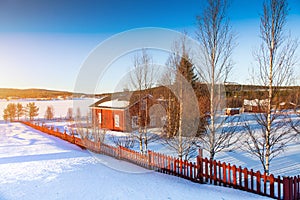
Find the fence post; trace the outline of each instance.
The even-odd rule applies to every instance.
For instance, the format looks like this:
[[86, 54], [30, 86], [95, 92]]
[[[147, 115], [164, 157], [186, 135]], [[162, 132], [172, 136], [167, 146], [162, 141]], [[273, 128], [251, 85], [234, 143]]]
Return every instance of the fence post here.
[[226, 188], [227, 184], [227, 171], [226, 173], [227, 170], [226, 169], [227, 167], [225, 162], [222, 163], [223, 175], [223, 186], [225, 186]]
[[267, 175], [265, 171], [264, 176], [264, 195], [268, 194], [267, 193]]
[[297, 183], [297, 178], [298, 177], [294, 176], [293, 180], [293, 184], [294, 190], [293, 188], [294, 193], [293, 191], [294, 195], [293, 193], [294, 199], [298, 199], [298, 192], [299, 194]]
[[292, 199], [291, 190], [290, 178], [288, 177], [283, 177], [283, 199], [286, 200], [290, 200]]
[[257, 171], [256, 173], [257, 181], [256, 179], [257, 185], [257, 189], [256, 187], [257, 191], [257, 194], [261, 194], [261, 175], [260, 171]]
[[237, 179], [236, 176], [237, 178], [236, 174], [236, 170], [237, 172], [236, 168], [237, 169], [235, 165], [232, 166], [233, 180], [233, 187], [236, 188], [237, 188]]
[[[273, 199], [274, 197], [274, 176], [272, 173], [270, 176], [269, 182], [270, 180], [270, 195]], [[280, 184], [279, 182], [278, 184]]]
[[251, 190], [253, 193], [254, 189], [254, 177], [253, 179], [254, 174], [253, 169], [250, 170], [251, 182]]
[[118, 146], [118, 159], [121, 159], [121, 146]]
[[152, 154], [151, 150], [148, 150], [148, 168], [151, 169], [152, 169], [151, 166], [151, 152]]
[[[278, 192], [277, 190], [278, 196], [278, 198], [276, 199], [281, 200], [281, 177], [279, 176], [276, 178], [278, 179], [277, 184], [277, 188]], [[283, 181], [282, 182], [283, 184]]]
[[216, 160], [214, 160], [213, 165], [213, 173], [214, 171], [213, 177], [214, 181], [214, 185], [217, 185], [217, 164]]
[[248, 169], [246, 168], [243, 169], [244, 179], [244, 190], [247, 191], [248, 191]]

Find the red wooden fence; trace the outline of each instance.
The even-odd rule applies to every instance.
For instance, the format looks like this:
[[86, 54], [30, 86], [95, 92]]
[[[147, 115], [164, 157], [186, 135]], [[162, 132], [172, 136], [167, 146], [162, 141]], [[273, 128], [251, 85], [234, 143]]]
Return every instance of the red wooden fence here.
[[47, 127], [43, 125], [35, 124], [28, 122], [21, 122], [26, 125], [43, 132], [57, 137], [79, 146], [90, 150], [94, 152], [103, 154], [125, 160], [146, 168], [155, 170], [159, 172], [181, 177], [193, 181], [193, 182], [206, 183], [243, 190], [249, 192], [277, 199], [292, 200], [300, 199], [300, 176], [290, 177], [274, 177], [272, 174], [270, 175], [260, 173], [259, 171], [255, 172], [246, 168], [237, 167], [237, 166], [214, 160], [210, 160], [202, 157], [202, 151], [199, 151], [199, 155], [196, 163], [180, 160], [180, 159], [155, 152], [149, 150], [146, 155], [121, 146], [115, 147], [99, 142], [94, 142], [86, 138], [82, 139], [74, 136], [74, 134], [68, 135], [66, 132], [62, 133], [52, 127]]

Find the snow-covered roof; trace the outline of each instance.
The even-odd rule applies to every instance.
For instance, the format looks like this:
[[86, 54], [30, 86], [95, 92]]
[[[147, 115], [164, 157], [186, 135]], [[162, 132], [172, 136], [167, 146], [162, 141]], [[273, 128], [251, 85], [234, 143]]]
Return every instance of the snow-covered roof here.
[[280, 106], [284, 106], [288, 104], [291, 105], [296, 106], [296, 104], [291, 102], [283, 102], [279, 103]]
[[114, 100], [103, 102], [97, 105], [99, 107], [104, 107], [119, 108], [125, 108], [129, 106], [129, 101], [121, 101], [117, 99]]
[[260, 105], [258, 106], [263, 106], [267, 105], [268, 99], [259, 100], [259, 99], [250, 100], [244, 99], [244, 105], [249, 106], [256, 106]]

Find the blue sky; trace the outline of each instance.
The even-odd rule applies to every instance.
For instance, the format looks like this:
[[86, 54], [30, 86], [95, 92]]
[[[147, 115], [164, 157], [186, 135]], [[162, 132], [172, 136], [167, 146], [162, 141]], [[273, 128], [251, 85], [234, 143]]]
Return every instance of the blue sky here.
[[[150, 27], [166, 28], [178, 31], [186, 30], [192, 37], [196, 29], [196, 17], [201, 11], [201, 0], [174, 1], [132, 0], [125, 1], [119, 0], [104, 1], [96, 0], [0, 0], [0, 88], [41, 88], [73, 91], [75, 82], [82, 64], [89, 54], [97, 45], [115, 34], [135, 28]], [[259, 43], [259, 16], [262, 4], [262, 0], [233, 0], [229, 12], [232, 28], [237, 34], [237, 46], [233, 57], [235, 67], [229, 80], [236, 82], [245, 83], [249, 82], [248, 70], [253, 66], [252, 52]], [[106, 87], [99, 87], [102, 92], [110, 91], [120, 78], [130, 66], [130, 58], [122, 59], [114, 63], [106, 76], [110, 78], [102, 80], [102, 84]], [[300, 19], [300, 0], [289, 0], [290, 12], [287, 25], [293, 36], [300, 37], [299, 23]], [[158, 58], [159, 62], [164, 62]]]

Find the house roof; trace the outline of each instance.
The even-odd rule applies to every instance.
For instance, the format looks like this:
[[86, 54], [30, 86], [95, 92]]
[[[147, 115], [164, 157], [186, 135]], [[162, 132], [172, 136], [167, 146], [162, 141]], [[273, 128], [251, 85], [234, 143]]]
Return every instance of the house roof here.
[[292, 102], [282, 102], [278, 104], [281, 106], [289, 105], [296, 106], [296, 104]]
[[268, 101], [268, 99], [259, 100], [259, 99], [250, 100], [244, 99], [244, 101], [243, 105], [246, 106], [263, 106], [267, 105]]
[[120, 100], [118, 99], [113, 99], [115, 100], [107, 101], [103, 102], [98, 104], [97, 107], [101, 107], [116, 108], [125, 108], [129, 106], [129, 101]]
[[[134, 105], [140, 101], [138, 100], [134, 102], [135, 103], [130, 102], [130, 98], [135, 94], [129, 93], [119, 93], [109, 96], [105, 96], [93, 104], [88, 107], [95, 108], [106, 108], [125, 109]], [[148, 94], [141, 98], [143, 99], [146, 98], [153, 98], [153, 96]]]

